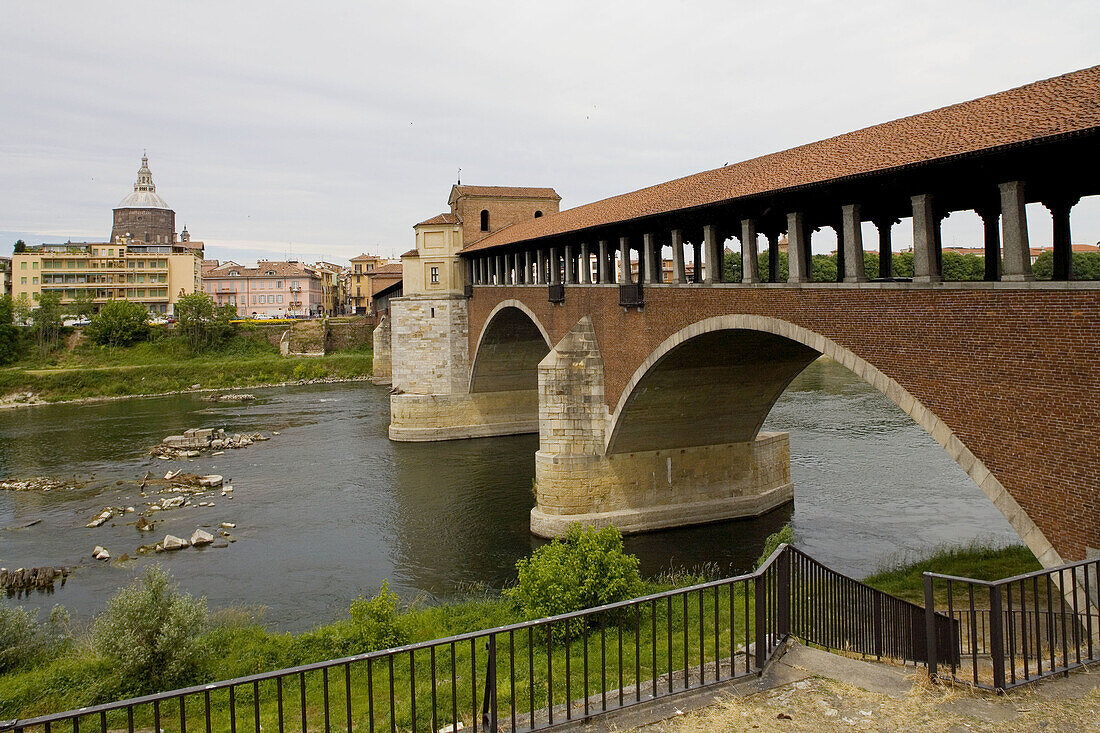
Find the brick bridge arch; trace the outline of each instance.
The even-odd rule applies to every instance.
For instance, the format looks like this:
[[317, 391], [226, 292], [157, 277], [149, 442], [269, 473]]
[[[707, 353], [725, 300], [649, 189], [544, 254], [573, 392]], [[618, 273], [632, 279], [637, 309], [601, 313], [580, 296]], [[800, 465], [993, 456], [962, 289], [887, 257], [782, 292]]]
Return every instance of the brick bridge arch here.
[[[636, 385], [640, 368], [670, 339], [713, 318], [738, 318], [758, 333], [772, 333], [832, 356], [885, 393], [947, 449], [1002, 511], [1045, 565], [1083, 558], [1089, 547], [1100, 547], [1100, 510], [1095, 499], [1100, 480], [1100, 444], [1094, 432], [1100, 421], [1100, 371], [1095, 367], [1100, 348], [1100, 290], [1081, 284], [1036, 283], [944, 284], [883, 283], [865, 284], [814, 283], [803, 285], [646, 285], [644, 309], [622, 308], [617, 285], [566, 285], [564, 303], [548, 302], [546, 286], [475, 286], [468, 302], [469, 324], [468, 353], [474, 354], [489, 316], [505, 301], [519, 301], [556, 346], [587, 315], [601, 358], [603, 420], [607, 420]], [[613, 450], [607, 431], [599, 444]]]
[[551, 337], [534, 312], [522, 301], [515, 299], [505, 299], [495, 306], [485, 320], [471, 355], [470, 393], [522, 390], [535, 390], [537, 386], [537, 366], [550, 350], [552, 345]]
[[[793, 379], [821, 354], [834, 360], [879, 391], [923, 428], [976, 483], [1035, 554], [1050, 564], [1061, 562], [1051, 543], [995, 476], [946, 423], [894, 379], [863, 358], [829, 338], [804, 327], [774, 317], [748, 314], [730, 314], [706, 318], [683, 328], [665, 339], [644, 359], [627, 382], [609, 418], [606, 453], [610, 454], [705, 444], [708, 434], [725, 436], [721, 442], [752, 441], [777, 400]], [[696, 379], [684, 382], [685, 371], [691, 371]], [[715, 404], [734, 409], [714, 410]]]

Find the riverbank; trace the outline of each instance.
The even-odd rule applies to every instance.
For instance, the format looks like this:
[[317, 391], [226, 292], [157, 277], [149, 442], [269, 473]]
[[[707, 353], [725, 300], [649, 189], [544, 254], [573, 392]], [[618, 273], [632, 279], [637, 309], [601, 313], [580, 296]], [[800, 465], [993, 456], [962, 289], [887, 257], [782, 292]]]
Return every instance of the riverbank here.
[[[447, 603], [430, 605], [416, 598], [397, 613], [396, 597], [384, 590], [376, 598], [353, 602], [349, 616], [298, 635], [265, 629], [260, 610], [237, 608], [212, 612], [199, 639], [199, 665], [187, 684], [199, 684], [338, 657], [375, 648], [426, 641], [522, 621], [524, 616], [510, 601], [497, 594], [478, 595]], [[64, 639], [41, 663], [0, 676], [0, 718], [25, 717], [118, 699], [134, 692], [131, 683], [117, 674], [108, 658], [96, 649], [89, 633]], [[982, 577], [995, 567], [997, 575], [1011, 575], [1030, 570], [1037, 564], [1025, 548], [1011, 547], [997, 550], [975, 546], [939, 551], [933, 556], [892, 570], [889, 579], [870, 577], [868, 583], [907, 596], [920, 592], [920, 573], [926, 569]], [[654, 578], [646, 583], [646, 593], [681, 587], [708, 579], [691, 572]], [[579, 639], [570, 653], [578, 669], [584, 657]], [[545, 670], [545, 651], [540, 648], [535, 653], [535, 670]], [[670, 627], [678, 630], [685, 622], [694, 629], [696, 620], [676, 616]], [[523, 668], [517, 665], [517, 688], [526, 688], [528, 681]], [[626, 649], [633, 649], [632, 628], [622, 629]], [[14, 611], [4, 603], [0, 608], [8, 617], [7, 629], [19, 626], [9, 621]], [[737, 617], [733, 631], [738, 639], [744, 635], [743, 621]], [[682, 640], [670, 641], [672, 654], [682, 654]], [[366, 703], [357, 689], [353, 703], [362, 711]], [[669, 649], [656, 649], [659, 665], [665, 663]], [[310, 699], [323, 691], [310, 684]], [[599, 644], [591, 644], [590, 653], [599, 655]], [[264, 720], [275, 712], [264, 707]], [[7, 650], [0, 648], [0, 661]], [[629, 669], [632, 658], [623, 663]], [[671, 612], [681, 613], [677, 605]], [[469, 654], [465, 647], [458, 653]]]
[[125, 348], [113, 349], [82, 344], [44, 360], [22, 362], [0, 370], [0, 408], [178, 394], [190, 392], [367, 379], [372, 372], [372, 353], [368, 348], [340, 351], [318, 357], [284, 357], [270, 344], [239, 335], [219, 349], [191, 354], [177, 338], [166, 338]]

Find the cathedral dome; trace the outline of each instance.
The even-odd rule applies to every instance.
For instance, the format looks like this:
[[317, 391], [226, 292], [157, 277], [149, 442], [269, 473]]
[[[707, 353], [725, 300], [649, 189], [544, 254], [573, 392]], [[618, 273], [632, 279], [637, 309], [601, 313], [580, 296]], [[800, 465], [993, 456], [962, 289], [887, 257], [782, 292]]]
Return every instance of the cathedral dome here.
[[156, 193], [156, 188], [151, 176], [151, 172], [148, 166], [148, 157], [143, 155], [142, 164], [138, 172], [138, 178], [134, 185], [134, 190], [123, 199], [116, 208], [121, 209], [125, 208], [158, 209], [170, 210], [169, 206], [163, 198]]

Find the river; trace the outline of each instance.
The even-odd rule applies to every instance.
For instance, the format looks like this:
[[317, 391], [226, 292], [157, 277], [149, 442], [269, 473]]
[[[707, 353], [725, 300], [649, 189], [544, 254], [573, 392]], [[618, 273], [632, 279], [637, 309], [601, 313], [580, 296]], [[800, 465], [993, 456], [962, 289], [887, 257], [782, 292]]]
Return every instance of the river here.
[[[234, 605], [266, 606], [265, 621], [274, 627], [298, 631], [338, 617], [357, 594], [372, 595], [386, 578], [404, 601], [442, 599], [485, 588], [497, 589], [514, 578], [514, 563], [541, 543], [527, 532], [537, 435], [421, 444], [392, 443], [387, 439], [388, 395], [386, 388], [358, 383], [255, 390], [257, 401], [240, 404], [211, 403], [190, 395], [0, 411], [0, 477], [57, 476], [92, 480], [85, 489], [44, 493], [0, 491], [0, 567], [76, 566], [67, 583], [53, 594], [33, 593], [17, 603], [45, 609], [58, 602], [85, 621], [103, 608], [110, 595], [149, 562], [162, 562], [186, 591], [207, 597], [212, 608]], [[798, 546], [838, 569], [860, 577], [893, 558], [911, 556], [937, 544], [981, 540], [1004, 545], [1019, 540], [998, 511], [938, 445], [891, 402], [836, 363], [822, 359], [803, 372], [780, 398], [763, 429], [790, 432], [795, 502], [761, 518], [627, 537], [627, 549], [640, 557], [644, 575], [711, 563], [727, 574], [749, 569], [768, 535], [792, 518]], [[92, 547], [102, 544], [116, 557], [152, 540], [121, 518], [93, 530], [84, 526], [103, 506], [143, 505], [135, 487], [116, 483], [176, 469], [225, 475], [234, 487], [233, 498], [215, 496], [213, 507], [190, 507], [159, 513], [155, 539], [170, 533], [187, 538], [199, 526], [233, 522], [235, 542], [225, 549], [195, 549], [107, 564], [90, 559]], [[148, 449], [166, 435], [201, 426], [278, 435], [247, 448], [187, 461], [164, 461], [148, 456]]]

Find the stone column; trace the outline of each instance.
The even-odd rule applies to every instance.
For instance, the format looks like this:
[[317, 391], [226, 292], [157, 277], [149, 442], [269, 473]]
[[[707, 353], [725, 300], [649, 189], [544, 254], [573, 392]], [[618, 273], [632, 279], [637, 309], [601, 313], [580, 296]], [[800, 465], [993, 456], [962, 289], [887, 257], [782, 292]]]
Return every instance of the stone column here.
[[662, 282], [660, 249], [656, 243], [656, 235], [652, 233], [647, 233], [643, 235], [646, 269], [646, 280], [651, 283], [658, 283]]
[[1078, 201], [1079, 197], [1056, 197], [1042, 202], [1052, 215], [1053, 274], [1052, 279], [1058, 281], [1073, 280], [1073, 271], [1070, 214], [1072, 208]]
[[564, 282], [567, 284], [574, 284], [576, 280], [575, 264], [573, 256], [573, 249], [571, 245], [566, 245], [564, 248], [565, 270], [565, 278]]
[[673, 264], [672, 282], [676, 284], [685, 284], [687, 281], [684, 257], [684, 245], [683, 241], [682, 230], [678, 229], [673, 229], [671, 233]]
[[580, 284], [590, 284], [591, 280], [591, 265], [589, 247], [587, 243], [580, 244]]
[[623, 236], [620, 240], [620, 284], [630, 284], [632, 281], [631, 268], [630, 246], [629, 237]]
[[692, 282], [697, 283], [703, 282], [702, 243], [697, 240], [691, 243], [693, 250], [693, 267]]
[[878, 233], [879, 245], [879, 273], [878, 277], [882, 279], [893, 279], [892, 247], [892, 226], [894, 222], [892, 218], [881, 219], [881, 218], [874, 221]]
[[1033, 281], [1031, 266], [1025, 206], [1024, 183], [1020, 181], [1011, 181], [1000, 184], [1000, 190], [1002, 217], [1004, 269], [1002, 279], [1006, 281]]
[[757, 234], [754, 219], [742, 219], [741, 226], [742, 278], [742, 283], [760, 283], [757, 245]]
[[536, 284], [542, 285], [547, 283], [547, 274], [546, 259], [543, 250], [539, 249], [536, 252], [537, 261], [536, 265], [537, 273], [537, 279]]
[[866, 282], [861, 226], [860, 211], [859, 203], [842, 206], [843, 246], [845, 253], [847, 267], [844, 282]]
[[768, 282], [774, 283], [778, 281], [779, 267], [778, 232], [772, 231], [765, 235], [768, 241]]
[[1001, 277], [1001, 255], [999, 210], [994, 204], [975, 208], [975, 213], [982, 219], [983, 225], [984, 260], [984, 281], [999, 281]]
[[557, 249], [554, 247], [549, 248], [549, 284], [559, 284], [561, 281], [561, 272]]
[[465, 284], [473, 285], [475, 281], [474, 274], [474, 261], [469, 258], [465, 258], [465, 272], [466, 280]]
[[610, 282], [610, 278], [608, 270], [608, 244], [607, 240], [599, 239], [597, 246], [597, 270], [596, 274], [598, 283], [605, 284]]
[[939, 220], [933, 208], [933, 198], [931, 194], [922, 194], [911, 197], [913, 213], [914, 271], [914, 282], [938, 282], [942, 280], [936, 256], [936, 236], [935, 231], [939, 226]]
[[703, 236], [705, 245], [706, 259], [705, 282], [711, 284], [722, 282], [722, 248], [716, 225], [704, 225], [703, 230]]
[[803, 213], [799, 212], [792, 212], [787, 214], [788, 258], [789, 275], [787, 282], [792, 283], [808, 282], [810, 278], [805, 268], [805, 252], [809, 245]]

